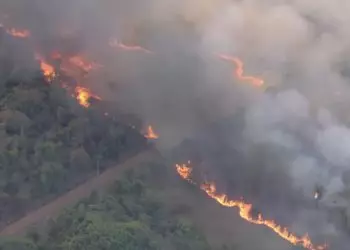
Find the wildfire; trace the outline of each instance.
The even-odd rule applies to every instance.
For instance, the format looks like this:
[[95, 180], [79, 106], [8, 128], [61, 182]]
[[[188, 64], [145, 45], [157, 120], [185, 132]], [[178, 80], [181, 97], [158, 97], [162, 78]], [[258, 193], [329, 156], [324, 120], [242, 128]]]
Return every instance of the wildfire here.
[[40, 63], [40, 67], [44, 75], [48, 81], [50, 81], [54, 78], [56, 74], [55, 73], [54, 67], [47, 63], [41, 56], [37, 54], [36, 57], [36, 58]]
[[244, 65], [242, 61], [239, 58], [226, 55], [222, 54], [219, 54], [218, 57], [224, 60], [232, 62], [236, 65], [235, 73], [234, 73], [237, 78], [242, 81], [246, 81], [251, 83], [256, 86], [260, 87], [260, 86], [264, 85], [264, 81], [263, 79], [251, 76], [245, 76], [244, 73]]
[[[184, 179], [191, 182], [193, 181], [190, 179], [192, 172], [192, 168], [188, 167], [187, 164], [176, 164], [175, 166], [178, 174]], [[190, 164], [190, 162], [187, 163]]]
[[[97, 67], [97, 64], [89, 62], [83, 58], [79, 56], [68, 57], [68, 59], [64, 58], [58, 51], [53, 51], [50, 56], [53, 59], [60, 59], [64, 61], [64, 64], [61, 64], [60, 69], [62, 71], [69, 76], [74, 78], [75, 70], [71, 66], [75, 66], [83, 70], [88, 71]], [[75, 87], [73, 96], [78, 100], [79, 104], [85, 107], [90, 107], [90, 98], [94, 98], [100, 100], [100, 97], [91, 93], [90, 89], [80, 86]], [[41, 56], [37, 55], [36, 57], [40, 62], [42, 71], [48, 80], [49, 80], [56, 76], [54, 69], [52, 66], [43, 60]], [[69, 86], [65, 86], [62, 81], [62, 87], [69, 89]]]
[[[25, 38], [30, 36], [30, 32], [27, 30], [22, 30], [14, 28], [5, 28], [6, 32], [11, 35], [15, 37], [24, 38]], [[0, 27], [4, 27], [4, 25], [0, 23]]]
[[78, 85], [75, 89], [76, 97], [80, 105], [81, 105], [87, 108], [88, 107], [90, 106], [90, 101], [89, 103], [90, 98], [94, 98], [100, 100], [102, 99], [98, 96], [91, 93], [89, 89], [79, 86]]
[[83, 70], [88, 72], [98, 67], [100, 67], [102, 66], [95, 63], [89, 62], [85, 59], [79, 56], [74, 56], [70, 58], [69, 57], [69, 62], [74, 65], [82, 69]]
[[145, 135], [146, 138], [149, 139], [158, 139], [159, 137], [160, 136], [156, 134], [153, 129], [152, 126], [148, 126], [147, 129], [147, 133]]
[[[208, 183], [200, 184], [200, 189], [204, 191], [209, 197], [215, 200], [220, 204], [225, 207], [238, 208], [240, 217], [249, 222], [253, 224], [263, 225], [271, 229], [278, 235], [292, 244], [296, 246], [302, 246], [309, 250], [325, 250], [327, 246], [323, 245], [314, 245], [308, 235], [306, 235], [299, 237], [290, 232], [286, 227], [282, 227], [275, 222], [276, 221], [264, 219], [262, 215], [260, 214], [254, 219], [251, 214], [253, 208], [252, 204], [247, 203], [242, 200], [230, 200], [226, 194], [221, 194], [217, 192], [215, 183]], [[178, 174], [184, 179], [188, 181], [193, 184], [195, 183], [191, 179], [192, 168], [186, 164], [176, 164], [175, 166]]]
[[5, 30], [11, 35], [15, 37], [25, 38], [30, 36], [30, 32], [26, 30], [19, 30], [12, 28], [10, 29]]
[[51, 52], [51, 55], [50, 55], [52, 59], [57, 59], [55, 60], [60, 59], [62, 58], [62, 57], [60, 53], [56, 51]]
[[127, 45], [115, 39], [112, 39], [109, 43], [110, 46], [113, 47], [119, 48], [123, 50], [130, 51], [142, 51], [142, 52], [150, 54], [153, 53], [153, 52], [142, 47], [137, 45]]

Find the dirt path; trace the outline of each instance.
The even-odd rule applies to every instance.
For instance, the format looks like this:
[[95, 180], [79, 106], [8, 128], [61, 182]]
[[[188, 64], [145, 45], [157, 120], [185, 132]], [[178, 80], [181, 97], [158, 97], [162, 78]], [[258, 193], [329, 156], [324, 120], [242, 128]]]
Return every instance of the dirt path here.
[[153, 150], [149, 150], [141, 153], [107, 170], [100, 175], [91, 179], [72, 190], [66, 193], [55, 200], [35, 211], [31, 212], [19, 220], [7, 226], [0, 232], [0, 236], [18, 236], [22, 235], [32, 226], [47, 221], [47, 219], [52, 218], [58, 215], [60, 211], [67, 207], [74, 205], [80, 200], [90, 195], [95, 190], [99, 190], [109, 186], [115, 181], [120, 173], [126, 169], [139, 164], [150, 160], [155, 157], [157, 153]]

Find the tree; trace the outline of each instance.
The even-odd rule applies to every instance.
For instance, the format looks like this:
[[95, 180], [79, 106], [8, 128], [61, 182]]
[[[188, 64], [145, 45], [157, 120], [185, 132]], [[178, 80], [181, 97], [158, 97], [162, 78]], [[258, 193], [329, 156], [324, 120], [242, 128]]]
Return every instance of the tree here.
[[[146, 144], [138, 145], [141, 141], [133, 140], [125, 147], [128, 137], [143, 137], [135, 130], [126, 130], [123, 121], [105, 116], [104, 114], [102, 101], [92, 102], [89, 109], [81, 107], [77, 101], [70, 93], [71, 89], [62, 87], [63, 84], [73, 80], [71, 76], [65, 76], [63, 71], [49, 84], [41, 72], [32, 52], [18, 45], [20, 40], [0, 33], [0, 194], [7, 197], [12, 201], [23, 200], [28, 203], [22, 210], [40, 203], [43, 199], [60, 193], [74, 186], [77, 182], [85, 179], [96, 170], [103, 171], [106, 166], [106, 162], [117, 159], [120, 154], [136, 147], [139, 149]], [[2, 203], [0, 207], [0, 211], [4, 211], [0, 220], [4, 218], [13, 219], [21, 214]], [[18, 53], [25, 53], [29, 56], [17, 58]]]
[[9, 110], [5, 110], [7, 111], [3, 111], [0, 115], [0, 117], [3, 117], [5, 121], [5, 128], [7, 133], [10, 134], [20, 134], [24, 130], [30, 126], [31, 122], [31, 120], [23, 113], [19, 111]]
[[57, 192], [59, 189], [61, 185], [63, 179], [65, 175], [65, 172], [63, 167], [60, 163], [54, 162], [44, 162], [39, 168], [39, 175], [41, 187], [43, 188], [44, 193], [50, 193]]
[[92, 161], [90, 157], [87, 153], [84, 148], [80, 147], [80, 148], [73, 150], [70, 157], [70, 164], [71, 168], [82, 169], [92, 169], [93, 163], [92, 165]]
[[35, 147], [35, 155], [39, 162], [47, 161], [48, 162], [58, 162], [61, 160], [59, 152], [60, 152], [61, 146], [58, 144], [52, 141], [38, 141]]
[[[48, 233], [48, 237], [43, 246], [45, 249], [66, 250], [78, 250], [82, 249], [91, 250], [101, 249], [108, 250], [124, 249], [127, 250], [158, 250], [162, 249], [177, 250], [205, 250], [210, 249], [206, 239], [199, 233], [190, 220], [180, 216], [169, 213], [168, 209], [161, 197], [167, 194], [164, 190], [160, 190], [155, 187], [158, 185], [150, 185], [154, 182], [159, 182], [151, 174], [146, 176], [143, 172], [151, 172], [151, 170], [147, 171], [143, 169], [139, 172], [139, 170], [129, 171], [123, 175], [122, 179], [116, 182], [114, 186], [106, 192], [100, 193], [82, 201], [73, 208], [66, 211], [56, 219], [51, 222]], [[145, 168], [152, 168], [146, 165]], [[154, 195], [158, 193], [164, 194]]]
[[61, 124], [59, 125], [66, 126], [67, 126], [72, 118], [72, 114], [69, 112], [70, 111], [65, 109], [61, 106], [60, 105], [57, 109], [56, 115], [57, 117], [57, 121]]
[[65, 89], [61, 87], [59, 82], [55, 82], [52, 84], [50, 84], [48, 94], [49, 104], [54, 111], [57, 107], [61, 107], [66, 108], [68, 107], [68, 98], [67, 93]]
[[22, 239], [2, 238], [4, 239], [0, 239], [0, 250], [36, 250], [39, 248], [33, 242], [28, 239]]
[[43, 100], [44, 100], [44, 93], [43, 93], [38, 89], [26, 89], [18, 87], [14, 89], [14, 92], [10, 99], [7, 102], [7, 106], [11, 108], [19, 111], [24, 113], [24, 114], [30, 118], [32, 118], [38, 114], [43, 109], [46, 104]]

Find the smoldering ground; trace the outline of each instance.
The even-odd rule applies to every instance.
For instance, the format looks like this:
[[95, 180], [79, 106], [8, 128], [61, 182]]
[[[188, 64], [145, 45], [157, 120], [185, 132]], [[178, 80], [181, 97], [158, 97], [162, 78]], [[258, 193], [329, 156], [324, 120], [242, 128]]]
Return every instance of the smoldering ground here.
[[[293, 227], [298, 232], [308, 231], [312, 234], [330, 237], [347, 228], [328, 221], [328, 205], [343, 201], [340, 194], [345, 194], [348, 187], [344, 173], [349, 171], [349, 136], [347, 108], [349, 104], [349, 45], [350, 31], [347, 27], [350, 21], [347, 13], [349, 3], [344, 0], [328, 1], [289, 1], [277, 0], [263, 1], [176, 1], [148, 1], [140, 3], [136, 1], [38, 1], [29, 4], [19, 1], [1, 2], [1, 13], [6, 15], [3, 22], [29, 29], [33, 35], [32, 42], [48, 53], [58, 47], [66, 49], [68, 53], [83, 53], [102, 62], [104, 68], [86, 83], [103, 98], [114, 101], [116, 106], [138, 114], [148, 124], [152, 124], [160, 135], [158, 148], [171, 148], [187, 137], [198, 134], [199, 140], [194, 140], [191, 146], [206, 167], [206, 172], [221, 183], [224, 190], [235, 196], [243, 196], [252, 201], [267, 215]], [[216, 57], [215, 53], [225, 53], [240, 57], [245, 63], [245, 74], [263, 77], [267, 86], [277, 87], [277, 91], [266, 91], [239, 81], [232, 75], [235, 65], [222, 61]], [[114, 50], [107, 44], [111, 37], [142, 46], [154, 53], [150, 54]], [[316, 184], [324, 186], [325, 192], [319, 209], [314, 207], [313, 192]], [[116, 82], [116, 89], [112, 90], [109, 86], [110, 81]], [[220, 123], [207, 130], [215, 122]], [[344, 212], [347, 205], [340, 206]], [[224, 119], [231, 116], [232, 122]]]

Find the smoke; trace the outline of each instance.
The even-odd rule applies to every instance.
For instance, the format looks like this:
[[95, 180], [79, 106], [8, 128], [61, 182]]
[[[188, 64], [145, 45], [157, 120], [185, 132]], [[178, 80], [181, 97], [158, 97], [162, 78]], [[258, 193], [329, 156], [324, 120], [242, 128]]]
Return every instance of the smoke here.
[[[30, 42], [35, 50], [39, 47], [46, 54], [58, 49], [68, 54], [83, 54], [100, 62], [104, 66], [102, 70], [91, 75], [85, 84], [105, 100], [113, 101], [116, 109], [121, 109], [138, 114], [147, 125], [152, 124], [161, 137], [157, 142], [158, 149], [172, 148], [188, 137], [199, 136], [192, 144], [207, 172], [215, 176], [227, 190], [257, 202], [262, 210], [273, 217], [291, 224], [299, 231], [307, 230], [318, 235], [339, 233], [328, 221], [328, 209], [335, 204], [345, 209], [340, 193], [344, 193], [349, 186], [350, 144], [349, 116], [347, 108], [350, 104], [349, 73], [350, 62], [347, 58], [350, 54], [349, 3], [344, 0], [327, 1], [295, 0], [270, 0], [262, 2], [257, 0], [229, 1], [202, 0], [180, 1], [171, 0], [123, 1], [102, 0], [98, 1], [75, 0], [55, 1], [38, 0], [34, 1], [14, 0], [0, 4], [0, 22], [10, 25], [28, 29], [33, 33]], [[267, 87], [276, 88], [271, 91], [252, 86], [235, 78], [232, 73], [235, 65], [223, 61], [216, 57], [217, 52], [238, 56], [244, 63], [245, 74], [264, 78]], [[149, 54], [138, 52], [128, 52], [109, 47], [108, 42], [112, 38], [130, 44], [140, 45], [153, 52]], [[321, 185], [325, 190], [319, 208], [314, 207], [313, 193], [316, 185]], [[116, 89], [111, 89], [110, 82], [116, 83]], [[319, 222], [317, 229], [312, 224]]]
[[[276, 173], [282, 169], [290, 178], [292, 182], [288, 190], [300, 190], [303, 196], [311, 199], [316, 185], [321, 185], [326, 189], [322, 203], [327, 207], [333, 205], [346, 209], [346, 201], [339, 196], [345, 191], [344, 175], [349, 171], [348, 118], [345, 108], [349, 103], [348, 71], [349, 61], [345, 58], [349, 53], [349, 30], [347, 29], [349, 18], [343, 9], [348, 7], [345, 1], [330, 2], [296, 1], [267, 1], [263, 3], [256, 1], [236, 1], [219, 10], [206, 27], [202, 42], [202, 50], [207, 51], [224, 51], [242, 57], [251, 72], [263, 72], [264, 79], [269, 84], [284, 90], [276, 94], [268, 94], [248, 104], [245, 117], [244, 140], [243, 146], [246, 150], [260, 144], [279, 148], [278, 153], [283, 155], [282, 164], [272, 171]], [[302, 209], [298, 211], [301, 220], [296, 220], [295, 224], [315, 231], [315, 219], [305, 220], [302, 214], [318, 213], [317, 221], [323, 221], [323, 226], [318, 227], [319, 233], [334, 231], [329, 229], [328, 216], [324, 213], [315, 212], [314, 209]], [[259, 187], [270, 190], [269, 184]], [[248, 150], [249, 157], [256, 157]], [[247, 186], [252, 185], [249, 181]]]

